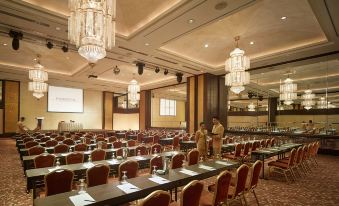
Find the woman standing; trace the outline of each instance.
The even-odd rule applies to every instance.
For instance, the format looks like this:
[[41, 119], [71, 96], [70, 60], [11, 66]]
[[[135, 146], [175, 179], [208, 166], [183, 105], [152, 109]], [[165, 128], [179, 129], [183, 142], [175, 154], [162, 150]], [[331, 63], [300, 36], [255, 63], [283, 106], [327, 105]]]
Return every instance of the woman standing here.
[[199, 152], [200, 156], [201, 156], [205, 159], [207, 155], [207, 130], [205, 129], [205, 125], [203, 121], [202, 123], [201, 121], [199, 130], [197, 131], [195, 135], [195, 139], [197, 144], [197, 148]]

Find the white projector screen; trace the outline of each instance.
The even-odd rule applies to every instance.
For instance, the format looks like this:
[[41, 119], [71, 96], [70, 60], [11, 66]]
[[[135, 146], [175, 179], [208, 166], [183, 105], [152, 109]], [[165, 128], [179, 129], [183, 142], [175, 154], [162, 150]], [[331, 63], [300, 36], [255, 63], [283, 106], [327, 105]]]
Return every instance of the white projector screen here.
[[62, 87], [50, 86], [48, 88], [48, 112], [61, 112], [78, 113], [82, 113], [83, 111], [83, 90], [81, 89], [69, 88]]

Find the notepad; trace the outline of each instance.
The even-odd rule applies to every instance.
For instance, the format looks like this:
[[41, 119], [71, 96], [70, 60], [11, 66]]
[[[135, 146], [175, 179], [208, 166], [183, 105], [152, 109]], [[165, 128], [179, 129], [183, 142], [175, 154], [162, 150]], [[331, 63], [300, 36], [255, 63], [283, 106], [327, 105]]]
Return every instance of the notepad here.
[[125, 183], [123, 184], [117, 186], [117, 187], [124, 192], [128, 194], [131, 193], [135, 192], [140, 190], [141, 189], [137, 187], [130, 183]]
[[57, 167], [52, 168], [48, 169], [50, 171], [48, 172], [52, 172], [58, 169], [59, 169], [61, 168], [57, 166]]
[[83, 206], [91, 204], [92, 204], [96, 201], [87, 193], [83, 193], [78, 195], [72, 196], [69, 197], [69, 198], [75, 206]]
[[185, 169], [181, 169], [179, 172], [186, 174], [190, 176], [198, 175], [200, 173], [197, 173], [197, 172]]
[[227, 166], [233, 165], [233, 163], [226, 162], [222, 161], [217, 161], [214, 163]]
[[106, 161], [110, 164], [115, 164], [119, 163], [119, 161], [115, 160], [108, 160]]
[[89, 168], [90, 168], [94, 166], [94, 164], [90, 162], [88, 162], [83, 165], [83, 166], [88, 169]]
[[212, 171], [216, 169], [214, 168], [209, 166], [203, 165], [199, 165], [199, 168], [202, 169]]
[[146, 160], [146, 158], [140, 156], [136, 156], [135, 159], [140, 160]]
[[170, 181], [164, 178], [157, 176], [153, 177], [148, 179], [158, 184], [162, 184], [170, 182]]

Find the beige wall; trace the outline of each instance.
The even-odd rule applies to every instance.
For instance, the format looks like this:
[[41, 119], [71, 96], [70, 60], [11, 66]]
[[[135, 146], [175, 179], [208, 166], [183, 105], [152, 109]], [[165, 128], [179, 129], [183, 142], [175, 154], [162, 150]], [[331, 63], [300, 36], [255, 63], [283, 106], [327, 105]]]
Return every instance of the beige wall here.
[[38, 100], [32, 96], [32, 93], [28, 91], [27, 86], [27, 82], [22, 82], [20, 88], [20, 116], [26, 117], [26, 121], [25, 125], [31, 129], [35, 128], [37, 123], [35, 117], [44, 117], [42, 129], [57, 129], [58, 121], [66, 121], [73, 120], [82, 123], [84, 129], [102, 129], [103, 98], [103, 93], [100, 91], [84, 90], [84, 113], [61, 113], [47, 112], [47, 93], [42, 99]]
[[[268, 120], [267, 114], [263, 116], [228, 116], [228, 127], [240, 126], [241, 127], [246, 127], [255, 126], [260, 125], [258, 126], [265, 125], [265, 124]], [[259, 124], [256, 123], [258, 122]]]
[[135, 130], [139, 130], [139, 113], [126, 114], [118, 113], [114, 113], [113, 116], [113, 130], [130, 130], [128, 129]]
[[185, 120], [185, 101], [183, 101], [177, 100], [176, 105], [176, 116], [160, 116], [160, 99], [158, 98], [152, 98], [151, 113], [151, 126], [154, 127], [162, 127], [175, 128], [179, 128], [180, 126], [180, 122], [184, 122]]
[[315, 127], [319, 128], [324, 127], [327, 121], [327, 117], [329, 123], [333, 125], [332, 126], [332, 127], [337, 129], [338, 132], [339, 130], [339, 125], [337, 124], [332, 124], [334, 123], [339, 123], [339, 115], [327, 115], [329, 116], [325, 115], [278, 115], [276, 121], [277, 121], [279, 126], [292, 126], [301, 127], [301, 122], [307, 122], [310, 120], [312, 120], [315, 124], [316, 122]]
[[0, 109], [0, 134], [3, 134], [3, 109]]

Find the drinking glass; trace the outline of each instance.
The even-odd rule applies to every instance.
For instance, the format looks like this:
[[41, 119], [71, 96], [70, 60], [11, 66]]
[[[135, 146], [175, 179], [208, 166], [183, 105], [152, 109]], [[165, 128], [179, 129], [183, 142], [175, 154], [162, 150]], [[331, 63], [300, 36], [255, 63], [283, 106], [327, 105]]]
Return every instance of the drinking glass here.
[[79, 189], [78, 187], [79, 191], [79, 192], [77, 193], [82, 194], [86, 192], [85, 190], [85, 186], [84, 179], [79, 179]]
[[156, 170], [157, 166], [153, 166], [152, 176], [154, 177], [157, 176]]
[[128, 179], [127, 175], [127, 171], [122, 171], [123, 175], [121, 181], [122, 179], [121, 183], [123, 184], [127, 183], [127, 179]]
[[141, 151], [139, 150], [138, 149], [137, 156], [141, 156]]
[[60, 161], [58, 157], [56, 160], [56, 167], [60, 167]]

